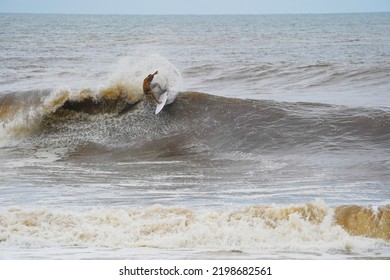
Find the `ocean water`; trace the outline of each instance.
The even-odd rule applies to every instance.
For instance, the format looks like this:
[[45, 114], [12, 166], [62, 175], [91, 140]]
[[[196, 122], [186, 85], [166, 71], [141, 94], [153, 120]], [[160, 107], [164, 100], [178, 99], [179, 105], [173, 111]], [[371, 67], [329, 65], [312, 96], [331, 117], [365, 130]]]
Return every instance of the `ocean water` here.
[[[63, 15], [0, 14], [0, 259], [365, 259], [389, 259], [390, 252], [390, 13], [367, 14], [303, 15], [177, 16]], [[155, 104], [144, 96], [141, 85], [144, 77], [157, 70], [156, 82], [169, 89], [169, 103], [159, 115], [154, 114]]]

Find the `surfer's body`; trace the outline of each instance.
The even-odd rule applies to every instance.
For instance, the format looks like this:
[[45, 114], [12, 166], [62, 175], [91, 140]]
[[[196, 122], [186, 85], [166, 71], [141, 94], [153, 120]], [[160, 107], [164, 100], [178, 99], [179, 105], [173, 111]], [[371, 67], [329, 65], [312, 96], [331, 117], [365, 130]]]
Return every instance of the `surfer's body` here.
[[158, 87], [161, 89], [160, 85], [156, 83], [153, 84], [151, 83], [154, 77], [154, 76], [158, 74], [158, 72], [157, 70], [154, 74], [150, 74], [144, 79], [143, 84], [143, 89], [144, 93], [148, 96], [149, 94], [155, 102], [159, 104], [161, 103], [157, 98], [153, 90], [154, 89], [157, 87]]

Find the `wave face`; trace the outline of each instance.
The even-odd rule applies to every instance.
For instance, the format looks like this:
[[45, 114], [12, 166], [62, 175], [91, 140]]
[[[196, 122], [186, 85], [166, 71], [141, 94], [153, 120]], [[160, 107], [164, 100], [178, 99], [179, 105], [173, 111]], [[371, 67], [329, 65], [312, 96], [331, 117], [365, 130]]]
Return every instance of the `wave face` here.
[[37, 132], [41, 129], [42, 122], [51, 118], [55, 119], [56, 114], [60, 115], [68, 108], [75, 112], [74, 119], [79, 117], [76, 112], [90, 114], [117, 114], [127, 106], [138, 102], [142, 96], [140, 92], [128, 85], [118, 84], [114, 86], [100, 91], [84, 90], [75, 93], [66, 90], [62, 90], [57, 92], [43, 91], [33, 91], [16, 94], [10, 94], [0, 97], [1, 106], [0, 115], [4, 134], [6, 133], [10, 136], [25, 136]]
[[[219, 97], [201, 93], [191, 92], [181, 93], [174, 102], [166, 107], [160, 116], [151, 115], [149, 110], [153, 105], [149, 102], [139, 102], [144, 99], [142, 94], [123, 85], [116, 86], [102, 90], [95, 94], [90, 90], [83, 90], [74, 95], [66, 90], [43, 97], [43, 93], [28, 93], [27, 100], [18, 95], [9, 95], [1, 99], [2, 108], [1, 112], [3, 127], [11, 136], [30, 128], [35, 138], [66, 137], [78, 140], [80, 145], [91, 142], [98, 144], [115, 144], [119, 146], [136, 144], [143, 139], [144, 144], [155, 139], [176, 137], [183, 143], [172, 143], [176, 146], [184, 145], [206, 147], [213, 151], [259, 152], [264, 153], [275, 151], [288, 152], [294, 149], [302, 149], [306, 153], [343, 150], [365, 150], [386, 148], [390, 138], [390, 110], [382, 108], [351, 108], [313, 103], [288, 103], [269, 101], [245, 100]], [[89, 126], [88, 132], [93, 138], [83, 135], [84, 126]]]

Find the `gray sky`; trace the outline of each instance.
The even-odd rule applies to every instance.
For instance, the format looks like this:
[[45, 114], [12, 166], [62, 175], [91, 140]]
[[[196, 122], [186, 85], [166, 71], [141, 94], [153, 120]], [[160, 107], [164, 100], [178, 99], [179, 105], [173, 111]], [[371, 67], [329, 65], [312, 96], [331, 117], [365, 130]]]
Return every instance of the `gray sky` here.
[[257, 14], [312, 13], [339, 13], [362, 12], [390, 12], [390, 0], [0, 0], [0, 12], [33, 13], [64, 13], [87, 14]]

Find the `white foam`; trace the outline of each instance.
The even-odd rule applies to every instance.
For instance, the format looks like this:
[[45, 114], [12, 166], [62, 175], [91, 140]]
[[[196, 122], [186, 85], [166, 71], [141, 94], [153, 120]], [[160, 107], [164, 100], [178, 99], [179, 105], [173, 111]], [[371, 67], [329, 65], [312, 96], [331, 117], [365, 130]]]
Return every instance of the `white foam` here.
[[121, 83], [139, 85], [141, 90], [144, 78], [149, 74], [159, 71], [159, 74], [155, 76], [153, 82], [159, 83], [164, 88], [168, 88], [170, 95], [169, 93], [167, 104], [172, 103], [181, 89], [182, 87], [182, 77], [180, 72], [169, 60], [158, 54], [149, 54], [151, 55], [137, 56], [128, 56], [121, 59], [115, 67], [112, 73], [110, 74], [109, 79], [110, 84], [116, 84]]
[[154, 248], [174, 250], [184, 250], [227, 251], [235, 250], [252, 253], [277, 252], [302, 252], [321, 254], [328, 254], [334, 252], [345, 254], [366, 252], [386, 245], [385, 241], [360, 237], [352, 237], [339, 226], [334, 224], [332, 210], [325, 205], [313, 204], [314, 212], [325, 216], [317, 221], [312, 221], [310, 217], [305, 217], [296, 212], [288, 214], [284, 212], [291, 207], [266, 207], [259, 212], [254, 208], [249, 208], [234, 210], [216, 210], [206, 209], [195, 211], [185, 208], [156, 206], [140, 210], [127, 208], [117, 209], [92, 209], [80, 211], [76, 211], [41, 209], [32, 209], [28, 210], [13, 208], [0, 210], [0, 219], [2, 226], [0, 230], [0, 241], [7, 246], [86, 246], [112, 248]]

